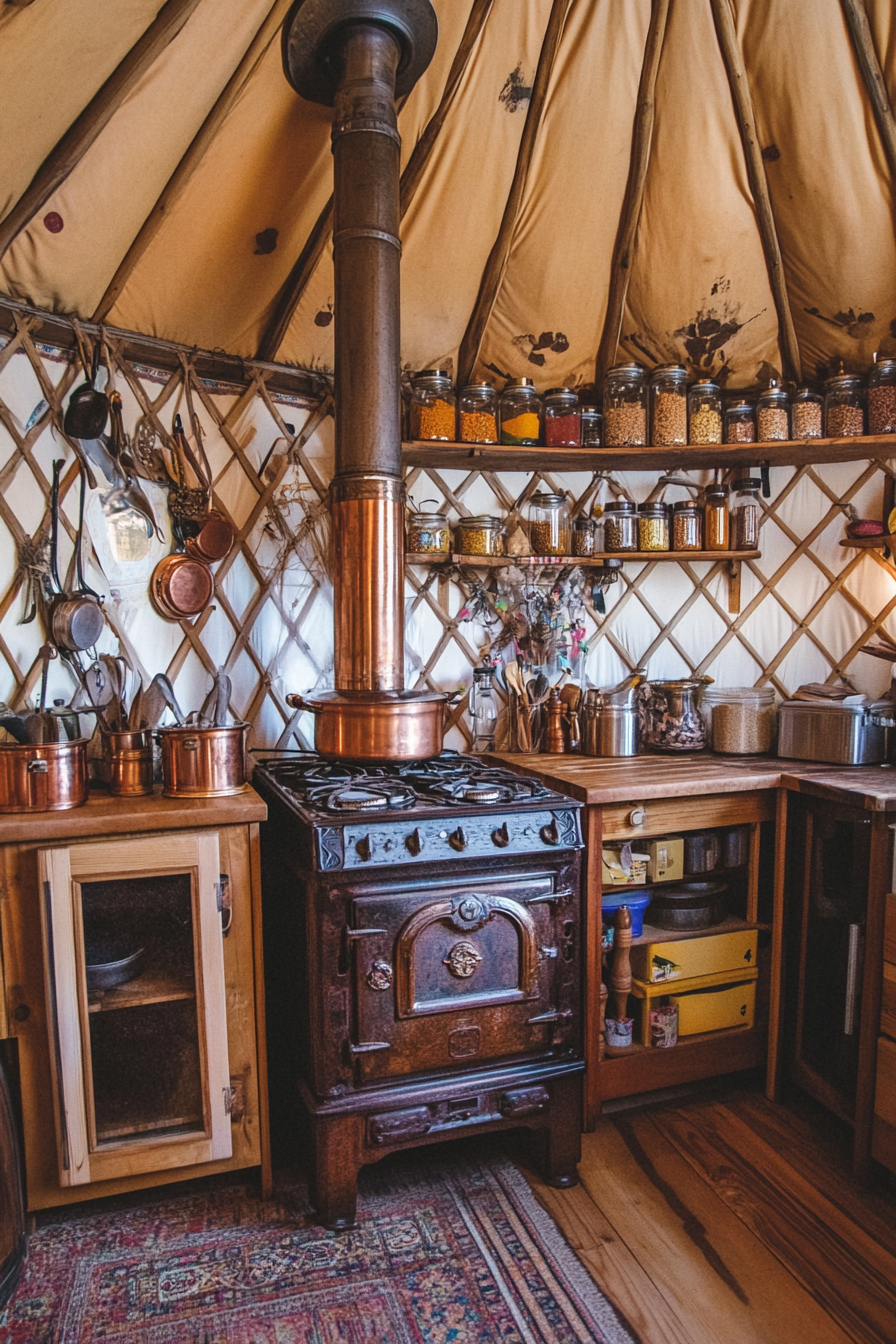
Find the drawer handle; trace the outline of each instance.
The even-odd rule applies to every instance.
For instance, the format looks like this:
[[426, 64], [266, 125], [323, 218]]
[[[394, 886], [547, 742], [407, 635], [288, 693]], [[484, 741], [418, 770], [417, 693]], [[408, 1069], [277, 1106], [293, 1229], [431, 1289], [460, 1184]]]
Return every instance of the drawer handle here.
[[844, 1019], [844, 1034], [849, 1036], [854, 1035], [858, 992], [859, 969], [862, 949], [862, 930], [860, 924], [850, 924], [849, 935]]

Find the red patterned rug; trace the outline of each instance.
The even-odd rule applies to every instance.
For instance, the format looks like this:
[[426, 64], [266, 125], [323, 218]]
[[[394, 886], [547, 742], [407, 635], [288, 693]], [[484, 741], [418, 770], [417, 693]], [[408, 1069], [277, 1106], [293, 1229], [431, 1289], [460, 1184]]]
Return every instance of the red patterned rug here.
[[15, 1295], [0, 1318], [3, 1344], [86, 1344], [90, 1342], [157, 1344], [578, 1344], [582, 1341], [634, 1344], [631, 1336], [513, 1165], [501, 1157], [470, 1154], [409, 1153], [361, 1173], [358, 1228], [337, 1234], [313, 1225], [303, 1188], [278, 1189], [278, 1199], [262, 1202], [247, 1184], [214, 1185], [132, 1206], [75, 1211], [43, 1225], [29, 1240], [28, 1260]]

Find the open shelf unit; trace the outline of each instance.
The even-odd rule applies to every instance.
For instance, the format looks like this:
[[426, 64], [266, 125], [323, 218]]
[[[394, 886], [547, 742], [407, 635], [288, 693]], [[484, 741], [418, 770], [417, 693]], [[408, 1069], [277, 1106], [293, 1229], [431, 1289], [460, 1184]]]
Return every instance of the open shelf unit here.
[[512, 565], [523, 568], [582, 566], [587, 567], [618, 567], [625, 563], [709, 561], [741, 561], [761, 558], [760, 550], [736, 551], [725, 550], [695, 551], [638, 551], [605, 553], [601, 552], [588, 557], [570, 556], [482, 556], [465, 553], [431, 553], [415, 552], [406, 554], [406, 563], [425, 566], [454, 565], [494, 568]]

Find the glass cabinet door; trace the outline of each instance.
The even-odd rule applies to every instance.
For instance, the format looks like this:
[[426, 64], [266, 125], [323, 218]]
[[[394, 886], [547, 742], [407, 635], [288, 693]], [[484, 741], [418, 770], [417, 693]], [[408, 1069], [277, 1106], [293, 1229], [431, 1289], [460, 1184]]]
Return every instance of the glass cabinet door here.
[[60, 1185], [68, 1186], [231, 1157], [229, 1070], [227, 1042], [218, 839], [213, 832], [101, 842], [39, 851], [51, 1063], [55, 1090]]

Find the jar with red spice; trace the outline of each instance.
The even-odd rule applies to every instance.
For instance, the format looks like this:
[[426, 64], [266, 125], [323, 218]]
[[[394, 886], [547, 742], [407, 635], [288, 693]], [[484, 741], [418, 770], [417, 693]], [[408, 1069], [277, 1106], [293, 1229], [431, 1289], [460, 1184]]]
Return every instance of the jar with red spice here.
[[447, 370], [430, 369], [421, 371], [412, 377], [412, 391], [410, 411], [411, 437], [416, 440], [453, 442], [456, 437], [456, 400], [451, 378]]
[[543, 410], [544, 440], [546, 446], [581, 446], [581, 416], [577, 395], [574, 390], [567, 388], [552, 388], [545, 393]]

